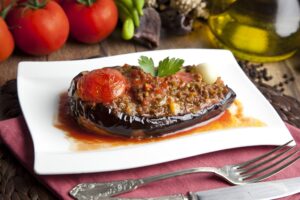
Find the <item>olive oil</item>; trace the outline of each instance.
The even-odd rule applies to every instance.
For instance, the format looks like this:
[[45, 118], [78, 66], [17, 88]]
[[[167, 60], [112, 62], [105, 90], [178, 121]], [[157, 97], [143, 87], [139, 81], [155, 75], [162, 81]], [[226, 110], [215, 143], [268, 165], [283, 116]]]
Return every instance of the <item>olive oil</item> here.
[[211, 32], [211, 38], [219, 47], [230, 49], [238, 58], [260, 62], [269, 62], [283, 60], [293, 55], [300, 46], [300, 0], [236, 0], [221, 11], [213, 12], [209, 18], [208, 22]]

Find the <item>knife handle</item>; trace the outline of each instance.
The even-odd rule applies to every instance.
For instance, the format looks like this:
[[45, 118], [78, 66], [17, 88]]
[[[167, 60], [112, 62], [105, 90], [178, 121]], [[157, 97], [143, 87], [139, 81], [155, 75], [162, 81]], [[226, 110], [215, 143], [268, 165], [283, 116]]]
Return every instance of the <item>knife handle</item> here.
[[81, 195], [86, 196], [95, 196], [110, 197], [118, 195], [127, 192], [132, 191], [146, 184], [170, 178], [188, 174], [204, 172], [212, 172], [217, 173], [218, 169], [211, 167], [198, 167], [200, 168], [196, 168], [186, 169], [169, 173], [151, 176], [149, 177], [138, 179], [117, 180], [117, 181], [97, 183], [81, 183], [77, 185], [69, 192], [71, 196], [76, 197]]

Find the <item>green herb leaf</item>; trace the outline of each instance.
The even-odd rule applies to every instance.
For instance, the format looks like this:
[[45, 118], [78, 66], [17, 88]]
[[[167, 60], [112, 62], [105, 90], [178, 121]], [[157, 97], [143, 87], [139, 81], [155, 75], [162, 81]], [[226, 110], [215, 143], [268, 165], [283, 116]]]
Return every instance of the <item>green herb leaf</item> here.
[[141, 56], [138, 61], [140, 66], [143, 70], [144, 71], [151, 74], [153, 76], [160, 76], [158, 77], [168, 76], [174, 74], [180, 70], [183, 65], [184, 61], [183, 59], [179, 59], [173, 58], [169, 59], [169, 57], [168, 57], [163, 60], [159, 62], [159, 65], [157, 69], [155, 67], [152, 58], [147, 57], [145, 56]]
[[156, 75], [155, 70], [154, 63], [152, 59], [152, 58], [147, 57], [145, 56], [141, 56], [139, 60], [138, 61], [138, 62], [140, 66], [143, 70], [144, 71], [151, 74], [153, 76], [155, 76]]
[[158, 74], [156, 74], [160, 77], [167, 76], [174, 74], [180, 70], [184, 62], [184, 60], [183, 59], [179, 59], [173, 58], [169, 59], [169, 57], [168, 57], [163, 60], [159, 62], [158, 70]]

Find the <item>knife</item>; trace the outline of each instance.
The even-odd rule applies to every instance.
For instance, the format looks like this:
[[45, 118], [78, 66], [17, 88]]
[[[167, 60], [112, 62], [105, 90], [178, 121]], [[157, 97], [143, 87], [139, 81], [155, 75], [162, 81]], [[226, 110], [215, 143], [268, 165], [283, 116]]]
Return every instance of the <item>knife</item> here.
[[244, 185], [238, 186], [234, 186], [223, 188], [204, 191], [194, 192], [190, 192], [186, 195], [176, 195], [159, 197], [151, 198], [115, 198], [102, 196], [98, 196], [94, 192], [92, 195], [87, 192], [81, 193], [73, 193], [72, 196], [79, 200], [221, 200], [219, 199], [226, 200], [267, 200], [280, 198], [295, 194], [300, 193], [300, 177], [296, 177], [298, 178], [293, 178], [274, 181], [255, 183]]

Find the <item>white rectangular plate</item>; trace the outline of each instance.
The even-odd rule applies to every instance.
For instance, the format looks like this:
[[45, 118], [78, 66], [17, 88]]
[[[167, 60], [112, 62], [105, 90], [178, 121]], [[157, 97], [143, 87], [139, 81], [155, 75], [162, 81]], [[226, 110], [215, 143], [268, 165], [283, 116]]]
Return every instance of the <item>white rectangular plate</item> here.
[[[59, 174], [95, 172], [119, 170], [144, 166], [165, 162], [210, 152], [232, 148], [259, 145], [277, 145], [285, 143], [292, 138], [284, 124], [274, 109], [264, 97], [246, 76], [237, 63], [231, 52], [224, 50], [186, 49], [175, 49], [173, 50], [165, 50], [144, 52], [85, 60], [52, 62], [20, 62], [18, 70], [18, 94], [22, 109], [34, 143], [34, 171], [39, 174]], [[257, 118], [268, 125], [261, 127], [252, 127], [230, 129], [206, 132], [201, 134], [193, 134], [162, 141], [136, 145], [125, 146], [80, 152], [70, 149], [71, 142], [66, 136], [64, 132], [53, 125], [58, 109], [59, 95], [67, 90], [71, 81], [79, 72], [103, 67], [127, 64], [138, 65], [138, 58], [142, 55], [152, 57], [155, 63], [167, 57], [183, 58], [185, 61], [184, 65], [205, 63], [214, 66], [224, 81], [236, 92], [238, 100], [242, 102], [245, 115]], [[183, 150], [177, 146], [184, 146]]]

